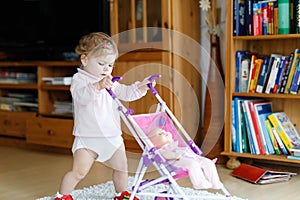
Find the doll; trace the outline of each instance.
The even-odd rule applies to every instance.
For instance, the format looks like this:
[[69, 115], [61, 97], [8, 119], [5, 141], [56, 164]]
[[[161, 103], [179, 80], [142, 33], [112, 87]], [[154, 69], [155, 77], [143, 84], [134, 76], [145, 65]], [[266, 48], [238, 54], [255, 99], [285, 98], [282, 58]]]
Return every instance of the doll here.
[[194, 153], [188, 146], [182, 147], [178, 145], [178, 141], [174, 141], [171, 133], [166, 131], [161, 128], [154, 128], [148, 135], [150, 140], [158, 149], [159, 153], [163, 156], [170, 165], [177, 168], [184, 168], [188, 170], [190, 180], [192, 184], [195, 189], [210, 189], [208, 188], [217, 189], [221, 189], [223, 186], [219, 178], [217, 170], [214, 162], [206, 157], [200, 156]]

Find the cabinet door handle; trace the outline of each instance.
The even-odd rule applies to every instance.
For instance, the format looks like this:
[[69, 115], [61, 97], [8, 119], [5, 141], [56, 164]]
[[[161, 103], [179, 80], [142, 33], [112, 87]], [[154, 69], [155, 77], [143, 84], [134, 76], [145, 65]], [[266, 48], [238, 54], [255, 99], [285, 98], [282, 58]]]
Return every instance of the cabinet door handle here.
[[10, 120], [6, 119], [4, 121], [4, 125], [9, 125], [10, 124]]
[[49, 135], [54, 135], [54, 131], [50, 130], [48, 130], [47, 133]]

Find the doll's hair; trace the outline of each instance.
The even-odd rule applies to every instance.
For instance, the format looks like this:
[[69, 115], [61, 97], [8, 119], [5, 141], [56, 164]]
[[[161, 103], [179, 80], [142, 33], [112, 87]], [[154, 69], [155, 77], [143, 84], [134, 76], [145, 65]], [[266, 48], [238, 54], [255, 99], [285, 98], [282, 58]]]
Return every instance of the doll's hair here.
[[116, 43], [113, 40], [110, 36], [102, 32], [93, 32], [86, 35], [82, 36], [80, 40], [79, 39], [79, 44], [76, 46], [75, 51], [79, 57], [82, 55], [96, 56], [103, 55], [113, 55], [118, 56], [118, 51]]

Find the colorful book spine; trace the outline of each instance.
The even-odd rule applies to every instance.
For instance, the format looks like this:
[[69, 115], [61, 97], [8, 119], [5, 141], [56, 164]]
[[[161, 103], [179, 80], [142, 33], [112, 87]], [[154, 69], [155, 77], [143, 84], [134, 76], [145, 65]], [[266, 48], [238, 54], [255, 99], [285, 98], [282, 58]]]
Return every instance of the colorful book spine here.
[[240, 85], [240, 76], [239, 78], [240, 74], [241, 66], [242, 59], [242, 55], [245, 55], [246, 51], [241, 50], [237, 50], [236, 53], [235, 57], [236, 59], [236, 71], [235, 84], [236, 84], [235, 91], [237, 92], [241, 92], [239, 91]]
[[296, 67], [298, 57], [300, 57], [300, 49], [295, 49], [294, 54], [294, 55], [291, 68], [290, 67], [290, 71], [288, 77], [287, 82], [284, 93], [287, 94], [288, 94], [291, 86], [291, 84], [293, 77]]
[[241, 67], [239, 71], [239, 92], [247, 92], [248, 88], [249, 75], [250, 65], [250, 59], [248, 55], [243, 55], [242, 58], [241, 63]]
[[246, 31], [245, 14], [245, 0], [234, 0], [234, 18], [233, 35], [236, 36], [240, 36], [245, 35]]
[[280, 86], [281, 81], [284, 69], [287, 67], [289, 61], [289, 57], [287, 56], [282, 56], [279, 66], [277, 76], [275, 80], [274, 87], [272, 89], [272, 93], [276, 94], [277, 93], [278, 93]]
[[300, 33], [300, 0], [295, 0], [294, 3], [294, 10], [293, 8], [294, 12], [293, 11], [294, 15], [294, 22], [295, 24], [294, 23], [295, 28], [294, 26], [295, 30], [295, 33], [298, 33], [296, 34]]
[[270, 94], [275, 84], [275, 82], [277, 75], [281, 59], [279, 58], [275, 58], [275, 60], [273, 62], [271, 70], [265, 91], [265, 93]]
[[258, 80], [261, 70], [263, 62], [263, 59], [259, 58], [255, 60], [255, 69], [253, 78], [250, 83], [250, 85], [249, 92], [253, 93], [255, 92]]
[[278, 144], [279, 148], [281, 152], [281, 154], [288, 155], [286, 154], [290, 154], [289, 153], [284, 144], [279, 134], [276, 129], [277, 128], [272, 127], [272, 131], [275, 137]]
[[279, 148], [278, 143], [273, 132], [271, 123], [270, 122], [267, 118], [265, 121], [265, 124], [268, 131], [268, 133], [270, 137], [271, 141], [272, 142], [275, 153], [275, 154], [280, 155], [281, 153]]
[[250, 118], [248, 116], [246, 109], [247, 106], [243, 103], [241, 103], [243, 112], [245, 119], [246, 126], [247, 130], [249, 145], [251, 154], [259, 154], [259, 151], [256, 139], [251, 132], [250, 124], [251, 124]]
[[242, 153], [242, 138], [241, 121], [241, 106], [240, 102], [242, 101], [240, 98], [236, 97], [234, 98], [235, 106], [234, 110], [235, 120], [235, 124], [236, 140], [236, 152]]
[[298, 92], [300, 80], [300, 57], [298, 57], [296, 65], [296, 67], [293, 78], [291, 84], [291, 86], [289, 92], [291, 94], [297, 94]]
[[236, 127], [235, 129], [236, 125], [235, 112], [235, 100], [232, 100], [232, 122], [231, 133], [232, 149], [233, 152], [237, 152], [236, 149]]
[[262, 19], [261, 8], [261, 4], [259, 3], [253, 3], [253, 35], [255, 36], [262, 35]]
[[279, 24], [278, 19], [278, 3], [276, 2], [274, 2], [273, 14], [274, 24], [273, 23], [274, 27], [273, 25], [274, 30], [273, 28], [274, 35], [277, 35], [278, 33], [278, 22]]
[[289, 34], [290, 32], [290, 7], [289, 0], [278, 0], [278, 34]]
[[250, 68], [249, 73], [249, 77], [247, 89], [247, 92], [250, 92], [250, 87], [251, 83], [253, 80], [255, 75], [256, 65], [256, 61], [257, 57], [256, 55], [252, 55], [251, 58]]
[[261, 72], [259, 76], [256, 88], [256, 92], [258, 93], [262, 93], [263, 92], [264, 84], [266, 78], [265, 77], [267, 76], [267, 72], [268, 68], [269, 58], [264, 58], [264, 60], [262, 66]]
[[289, 56], [289, 61], [288, 65], [283, 72], [283, 73], [280, 86], [279, 93], [282, 94], [284, 93], [287, 83], [288, 76], [290, 72], [291, 67], [294, 55], [294, 53], [291, 53], [290, 58]]
[[262, 14], [262, 34], [264, 35], [268, 35], [269, 31], [268, 30], [269, 21], [268, 16], [269, 18], [268, 11], [268, 2], [261, 3], [262, 5], [262, 10], [261, 8]]
[[268, 18], [269, 22], [268, 20], [268, 33], [269, 35], [273, 35], [274, 33], [274, 3], [272, 2], [268, 2], [268, 16], [269, 14]]
[[260, 154], [266, 154], [265, 148], [266, 150], [266, 147], [267, 149], [266, 144], [262, 136], [259, 126], [258, 118], [256, 116], [254, 106], [254, 101], [248, 101], [248, 105], [251, 118], [253, 125], [253, 129], [256, 136], [256, 138], [258, 145]]
[[276, 131], [280, 137], [285, 146], [290, 153], [290, 148], [294, 147], [294, 146], [290, 137], [286, 131], [285, 130], [282, 123], [283, 123], [284, 120], [286, 120], [286, 115], [282, 112], [278, 112], [280, 113], [273, 113], [268, 116], [268, 118], [273, 126], [276, 130]]
[[253, 35], [253, 0], [246, 0], [246, 13], [245, 11], [246, 15], [245, 17], [246, 19], [246, 35]]

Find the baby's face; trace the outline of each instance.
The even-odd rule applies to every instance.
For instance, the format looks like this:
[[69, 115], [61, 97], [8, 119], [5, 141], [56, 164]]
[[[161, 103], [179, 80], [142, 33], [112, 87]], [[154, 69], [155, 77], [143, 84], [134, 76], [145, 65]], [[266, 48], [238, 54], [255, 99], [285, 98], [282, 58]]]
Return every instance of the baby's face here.
[[162, 129], [156, 128], [158, 129], [156, 129], [152, 131], [151, 132], [149, 137], [152, 142], [155, 146], [159, 148], [166, 144], [170, 143], [172, 141], [172, 137], [171, 133], [168, 132]]
[[111, 75], [113, 68], [114, 63], [116, 58], [115, 55], [104, 55], [106, 56], [91, 57], [87, 57], [83, 63], [84, 67], [84, 70], [93, 75], [98, 77], [102, 79], [103, 78], [107, 76]]

